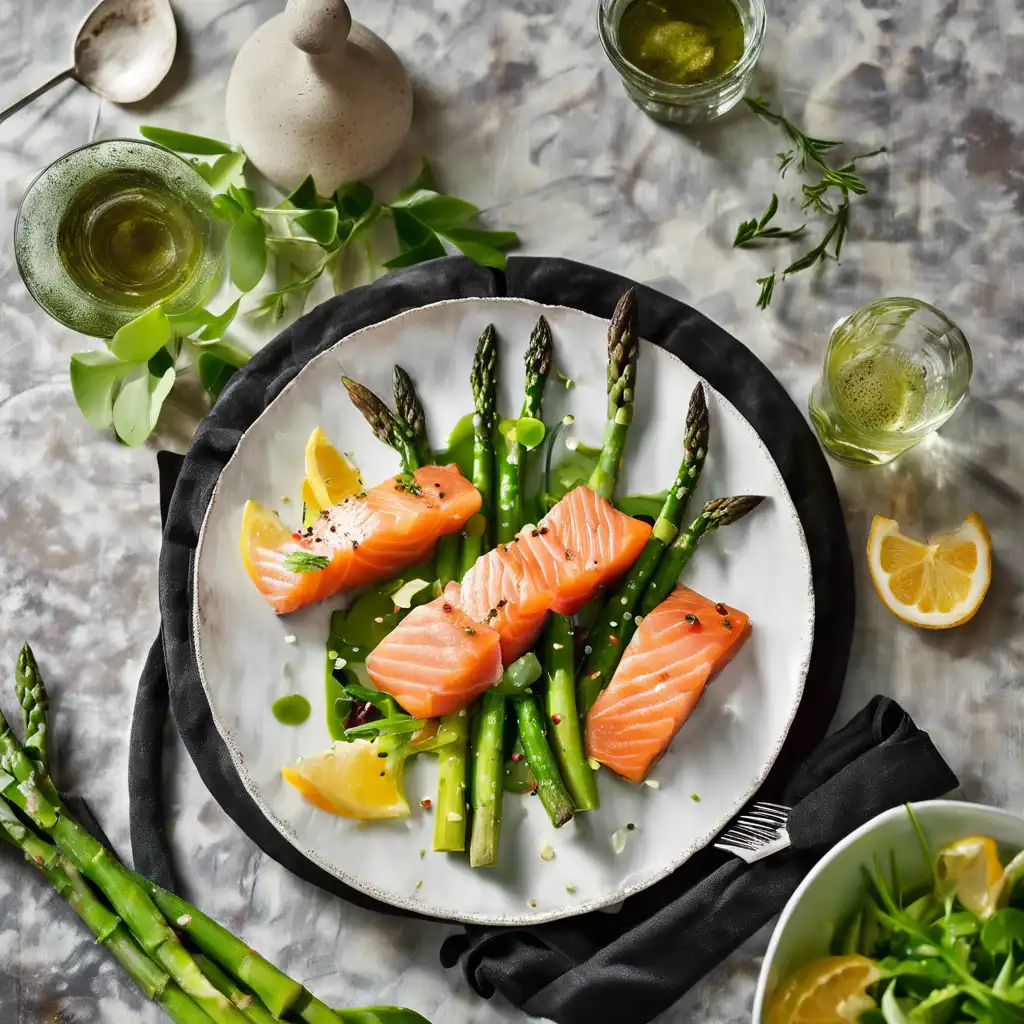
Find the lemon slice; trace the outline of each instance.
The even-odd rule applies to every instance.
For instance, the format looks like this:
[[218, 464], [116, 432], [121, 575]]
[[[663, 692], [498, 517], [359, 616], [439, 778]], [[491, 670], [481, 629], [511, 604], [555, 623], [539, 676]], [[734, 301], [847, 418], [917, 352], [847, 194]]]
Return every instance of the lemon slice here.
[[251, 577], [258, 579], [262, 574], [258, 567], [261, 560], [259, 554], [267, 550], [276, 551], [292, 539], [292, 533], [275, 514], [256, 501], [249, 500], [244, 507], [240, 539], [241, 552], [244, 565]]
[[865, 1011], [876, 1008], [875, 1002], [866, 992], [867, 988], [881, 979], [884, 974], [875, 962], [857, 953], [823, 958], [814, 961], [797, 971], [775, 994], [767, 1018], [767, 1024], [854, 1024]]
[[868, 539], [867, 551], [869, 567], [875, 588], [886, 607], [905, 623], [929, 629], [947, 629], [969, 621], [981, 604], [989, 587], [991, 576], [991, 542], [986, 526], [978, 515], [971, 513], [955, 532], [938, 535], [923, 543], [903, 535], [897, 521], [875, 516]]
[[307, 800], [319, 808], [341, 816], [363, 820], [376, 820], [409, 816], [410, 809], [401, 787], [406, 753], [404, 747], [388, 752], [381, 748], [378, 740], [364, 740], [335, 742], [329, 750], [304, 758], [282, 769], [283, 778], [300, 791]]
[[992, 838], [980, 836], [969, 836], [948, 844], [937, 853], [935, 862], [937, 895], [942, 899], [953, 893], [964, 907], [981, 918], [991, 918], [1008, 900], [1011, 888], [1007, 883], [1007, 875], [999, 859], [997, 844]]
[[303, 527], [308, 527], [312, 525], [316, 522], [320, 515], [322, 508], [316, 499], [308, 479], [303, 481], [301, 492], [301, 496], [303, 504]]
[[[306, 482], [319, 509], [327, 509], [356, 493], [362, 488], [362, 482], [357, 468], [341, 453], [330, 444], [321, 428], [317, 427], [310, 435], [305, 450], [305, 468]], [[303, 499], [307, 487], [303, 486]]]

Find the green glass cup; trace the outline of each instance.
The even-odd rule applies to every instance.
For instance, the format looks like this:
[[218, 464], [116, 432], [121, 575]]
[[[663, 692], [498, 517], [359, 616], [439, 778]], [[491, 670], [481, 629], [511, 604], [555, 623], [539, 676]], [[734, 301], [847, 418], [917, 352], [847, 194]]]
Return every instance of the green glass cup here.
[[809, 416], [822, 445], [834, 458], [852, 465], [869, 466], [885, 464], [938, 429], [954, 413], [967, 391], [973, 368], [971, 349], [964, 334], [952, 320], [930, 304], [912, 298], [896, 297], [872, 301], [838, 323], [830, 335], [822, 375], [809, 396]]
[[183, 312], [203, 303], [216, 286], [223, 263], [224, 232], [211, 210], [212, 194], [205, 180], [188, 162], [161, 147], [145, 141], [117, 139], [93, 143], [67, 153], [39, 174], [22, 198], [15, 226], [15, 255], [23, 281], [37, 303], [53, 318], [83, 334], [104, 338], [158, 303], [170, 314]]

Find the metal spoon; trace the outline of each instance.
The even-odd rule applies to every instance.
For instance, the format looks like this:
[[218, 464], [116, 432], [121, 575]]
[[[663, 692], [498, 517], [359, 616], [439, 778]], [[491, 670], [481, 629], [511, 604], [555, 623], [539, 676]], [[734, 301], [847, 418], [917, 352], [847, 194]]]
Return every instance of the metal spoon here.
[[176, 24], [169, 0], [101, 0], [82, 23], [75, 40], [73, 67], [66, 69], [0, 113], [0, 123], [62, 81], [74, 79], [99, 95], [116, 103], [132, 103], [141, 100], [153, 92], [169, 71], [174, 58], [177, 42]]

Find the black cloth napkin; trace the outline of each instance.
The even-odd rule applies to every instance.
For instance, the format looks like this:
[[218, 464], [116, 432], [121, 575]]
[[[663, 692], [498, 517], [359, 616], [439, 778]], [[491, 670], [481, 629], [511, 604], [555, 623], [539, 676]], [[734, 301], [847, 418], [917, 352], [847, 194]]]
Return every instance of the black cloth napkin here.
[[958, 780], [929, 739], [895, 701], [878, 695], [845, 727], [826, 738], [797, 770], [782, 792], [782, 802], [793, 808], [788, 828], [793, 845], [787, 850], [750, 865], [710, 847], [695, 856], [672, 875], [627, 901], [617, 914], [596, 913], [533, 928], [501, 929], [471, 927], [443, 943], [440, 959], [447, 968], [460, 962], [472, 987], [485, 998], [497, 991], [528, 1013], [564, 1024], [642, 1024], [673, 1004], [702, 977], [780, 911], [813, 865], [837, 842], [879, 813], [902, 803], [939, 797], [958, 786]]

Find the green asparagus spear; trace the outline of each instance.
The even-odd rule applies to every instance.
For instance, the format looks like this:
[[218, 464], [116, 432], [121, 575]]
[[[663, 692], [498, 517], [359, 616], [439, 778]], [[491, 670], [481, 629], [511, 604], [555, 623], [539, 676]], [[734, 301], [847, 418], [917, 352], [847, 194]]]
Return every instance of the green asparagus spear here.
[[146, 892], [169, 923], [189, 937], [194, 945], [254, 992], [274, 1015], [283, 1016], [291, 1011], [304, 993], [303, 987], [271, 964], [222, 926], [178, 896], [137, 875], [134, 879]]
[[666, 598], [676, 583], [682, 570], [692, 556], [701, 538], [710, 531], [736, 522], [754, 509], [764, 500], [764, 496], [751, 496], [747, 495], [714, 499], [708, 502], [689, 528], [678, 535], [665, 553], [640, 602], [640, 614], [647, 615]]
[[[510, 543], [523, 523], [523, 514], [521, 492], [521, 480], [524, 446], [514, 437], [507, 440], [505, 457], [498, 460], [498, 508], [497, 543]], [[542, 315], [535, 326], [525, 356], [526, 371], [524, 401], [520, 418], [539, 419], [544, 388], [551, 364], [552, 346], [551, 331], [546, 320]]]
[[427, 436], [425, 412], [410, 376], [402, 367], [395, 365], [393, 372], [393, 395], [398, 418], [411, 436], [421, 464], [425, 465], [434, 461]]
[[514, 700], [517, 718], [519, 735], [526, 760], [537, 784], [537, 792], [553, 826], [558, 829], [574, 816], [573, 801], [563, 783], [553, 754], [545, 733], [544, 723], [533, 696], [525, 696]]
[[403, 473], [412, 474], [421, 464], [412, 435], [380, 398], [363, 385], [343, 375], [342, 380], [353, 403], [362, 414], [379, 440], [393, 448], [400, 455]]
[[38, 763], [44, 773], [48, 773], [48, 746], [47, 742], [49, 699], [33, 653], [26, 642], [18, 655], [15, 674], [15, 689], [17, 700], [21, 706], [25, 725], [25, 738], [24, 747], [26, 754]]
[[438, 787], [433, 844], [433, 850], [440, 852], [455, 852], [465, 849], [467, 808], [466, 791], [468, 752], [469, 710], [464, 708], [441, 717], [438, 736], [449, 736], [455, 739], [439, 749]]
[[692, 393], [686, 421], [682, 462], [657, 519], [651, 536], [623, 582], [608, 600], [590, 633], [589, 644], [591, 651], [581, 667], [578, 697], [579, 713], [585, 716], [601, 691], [610, 681], [623, 652], [635, 630], [633, 619], [640, 597], [661, 561], [668, 546], [676, 535], [690, 495], [698, 482], [707, 455], [709, 428], [708, 413], [703, 386], [699, 383]]
[[573, 648], [573, 627], [571, 617], [554, 615], [548, 625], [545, 637], [547, 681], [546, 710], [552, 726], [552, 747], [563, 778], [578, 811], [594, 810], [600, 807], [595, 773], [588, 763], [584, 754], [580, 721], [576, 702]]
[[208, 982], [153, 904], [127, 871], [106, 849], [75, 821], [66, 808], [57, 808], [44, 792], [53, 786], [38, 774], [36, 765], [26, 756], [14, 737], [5, 718], [0, 714], [0, 768], [16, 780], [7, 785], [2, 795], [26, 814], [37, 827], [48, 833], [78, 870], [97, 885], [147, 954], [174, 979], [189, 996], [218, 1024], [244, 1024], [244, 1018], [235, 1007]]
[[480, 522], [475, 523], [472, 531], [464, 531], [461, 551], [460, 578], [466, 574], [481, 554], [492, 546], [491, 538], [494, 532], [494, 494], [495, 456], [493, 433], [496, 421], [496, 393], [498, 348], [493, 325], [487, 325], [478, 342], [471, 375], [471, 382], [474, 400], [474, 433], [473, 482], [481, 496]]
[[5, 800], [0, 800], [0, 834], [23, 852], [27, 861], [40, 870], [102, 944], [107, 948], [146, 997], [160, 1005], [175, 1024], [210, 1024], [210, 1017], [177, 986], [168, 975], [143, 952], [116, 915], [101, 902], [68, 859], [61, 856], [58, 848], [42, 839], [18, 819]]
[[502, 781], [504, 723], [507, 697], [488, 691], [483, 695], [479, 726], [474, 747], [472, 800], [473, 810], [470, 849], [470, 863], [473, 868], [497, 865], [503, 788]]
[[214, 987], [234, 1003], [247, 1019], [257, 1024], [280, 1024], [280, 1018], [276, 1017], [252, 995], [238, 988], [233, 979], [223, 972], [218, 965], [204, 956], [198, 954], [195, 958], [197, 965]]
[[637, 305], [635, 292], [631, 287], [618, 302], [608, 327], [607, 401], [608, 405], [606, 425], [601, 454], [588, 482], [590, 489], [600, 496], [610, 500], [614, 494], [632, 415], [639, 342], [637, 330]]

